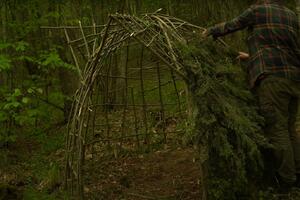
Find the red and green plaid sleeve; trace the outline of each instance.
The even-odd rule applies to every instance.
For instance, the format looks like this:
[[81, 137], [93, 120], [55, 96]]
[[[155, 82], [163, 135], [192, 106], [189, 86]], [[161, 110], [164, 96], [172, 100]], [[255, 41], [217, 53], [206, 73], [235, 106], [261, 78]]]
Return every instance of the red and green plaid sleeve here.
[[253, 24], [254, 22], [255, 17], [252, 8], [249, 8], [246, 10], [240, 15], [232, 20], [228, 22], [221, 23], [215, 26], [208, 29], [208, 33], [214, 37], [218, 37], [223, 36], [228, 34], [245, 28]]
[[216, 38], [248, 27], [248, 36], [247, 41], [250, 57], [247, 70], [250, 84], [250, 87], [254, 87], [258, 78], [262, 75], [272, 75], [287, 78], [293, 80], [300, 81], [300, 46], [298, 42], [299, 23], [298, 18], [294, 12], [279, 4], [275, 3], [265, 3], [265, 4], [253, 6], [246, 10], [239, 16], [228, 22], [222, 23], [208, 29], [209, 34]]

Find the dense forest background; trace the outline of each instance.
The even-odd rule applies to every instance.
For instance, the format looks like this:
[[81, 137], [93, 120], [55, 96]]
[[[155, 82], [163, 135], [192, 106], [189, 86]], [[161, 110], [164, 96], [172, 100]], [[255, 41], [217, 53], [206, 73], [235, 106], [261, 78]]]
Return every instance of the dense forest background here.
[[[1, 12], [0, 17], [0, 136], [0, 200], [1, 198], [1, 188], [7, 188], [2, 183], [22, 179], [22, 184], [26, 185], [27, 199], [40, 199], [40, 191], [34, 186], [39, 180], [31, 174], [37, 173], [37, 177], [43, 177], [55, 172], [58, 162], [62, 160], [62, 155], [58, 153], [50, 163], [48, 158], [51, 153], [63, 148], [65, 129], [61, 128], [66, 124], [72, 100], [72, 97], [78, 86], [78, 75], [73, 65], [72, 58], [67, 45], [63, 31], [56, 29], [41, 29], [42, 26], [77, 26], [80, 20], [83, 26], [106, 24], [109, 13], [124, 13], [136, 15], [155, 11], [162, 7], [162, 12], [185, 20], [189, 22], [203, 27], [207, 27], [216, 23], [228, 20], [237, 15], [255, 1], [247, 0], [114, 0], [0, 0], [0, 7]], [[226, 42], [237, 50], [247, 51], [244, 42], [246, 30], [224, 38]], [[16, 166], [20, 164], [23, 169], [27, 169], [31, 173], [17, 177], [5, 177], [6, 172], [10, 170], [17, 170], [7, 166]], [[287, 7], [296, 10], [296, 0], [288, 0]]]

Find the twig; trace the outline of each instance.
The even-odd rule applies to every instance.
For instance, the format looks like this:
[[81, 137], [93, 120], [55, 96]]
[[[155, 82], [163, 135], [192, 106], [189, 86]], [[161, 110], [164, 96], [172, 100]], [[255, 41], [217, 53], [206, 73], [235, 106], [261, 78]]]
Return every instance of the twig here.
[[155, 200], [158, 198], [143, 195], [139, 194], [131, 193], [126, 193], [129, 195], [141, 198], [146, 199]]

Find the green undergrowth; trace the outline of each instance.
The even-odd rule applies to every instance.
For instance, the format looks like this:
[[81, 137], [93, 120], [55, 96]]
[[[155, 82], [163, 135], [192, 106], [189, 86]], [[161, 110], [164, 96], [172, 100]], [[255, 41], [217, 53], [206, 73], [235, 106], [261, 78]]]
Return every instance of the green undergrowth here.
[[191, 128], [186, 135], [187, 138], [192, 140], [199, 146], [199, 150], [201, 157], [201, 164], [207, 171], [206, 184], [209, 199], [235, 200], [240, 199], [259, 199], [259, 186], [262, 180], [263, 164], [262, 156], [259, 149], [269, 146], [262, 134], [263, 118], [259, 115], [255, 97], [253, 95], [247, 87], [246, 72], [242, 70], [241, 66], [235, 63], [235, 54], [217, 42], [209, 39], [201, 39], [197, 41], [193, 41], [188, 45], [184, 45], [180, 44], [179, 47], [188, 77], [188, 83], [194, 106], [192, 118], [190, 118]]
[[30, 166], [34, 181], [25, 188], [24, 193], [24, 199], [33, 200], [43, 199], [46, 200], [63, 199], [67, 199], [67, 196], [62, 192], [63, 162], [63, 157], [64, 155], [62, 150], [64, 146], [64, 132], [59, 131], [52, 135], [39, 134], [32, 136], [40, 145], [39, 151], [36, 151], [35, 155], [28, 161]]
[[[23, 137], [19, 137], [15, 146], [10, 146], [7, 152], [7, 158], [6, 165], [3, 170], [7, 169], [6, 174], [5, 188], [2, 198], [0, 194], [0, 199], [9, 199], [8, 198], [30, 200], [42, 200], [67, 199], [67, 197], [62, 190], [63, 165], [64, 153], [63, 149], [64, 145], [64, 128], [56, 128], [56, 130], [49, 131], [52, 133], [46, 133], [41, 130], [37, 130], [30, 135]], [[0, 166], [0, 172], [4, 168]]]

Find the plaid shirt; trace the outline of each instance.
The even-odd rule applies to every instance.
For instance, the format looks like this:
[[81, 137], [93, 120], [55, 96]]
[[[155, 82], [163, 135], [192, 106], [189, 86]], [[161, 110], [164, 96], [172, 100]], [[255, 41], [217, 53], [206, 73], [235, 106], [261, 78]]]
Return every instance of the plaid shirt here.
[[299, 27], [298, 23], [298, 19], [294, 12], [277, 3], [265, 3], [260, 5], [254, 5], [249, 8], [240, 15], [231, 21], [219, 24], [208, 29], [208, 33], [215, 37], [223, 36], [241, 29], [248, 28], [248, 37], [247, 41], [250, 55], [249, 64], [247, 69], [251, 89], [255, 86], [256, 81], [263, 75], [272, 75], [287, 78], [293, 80], [300, 81], [300, 59], [299, 44], [297, 40]]

